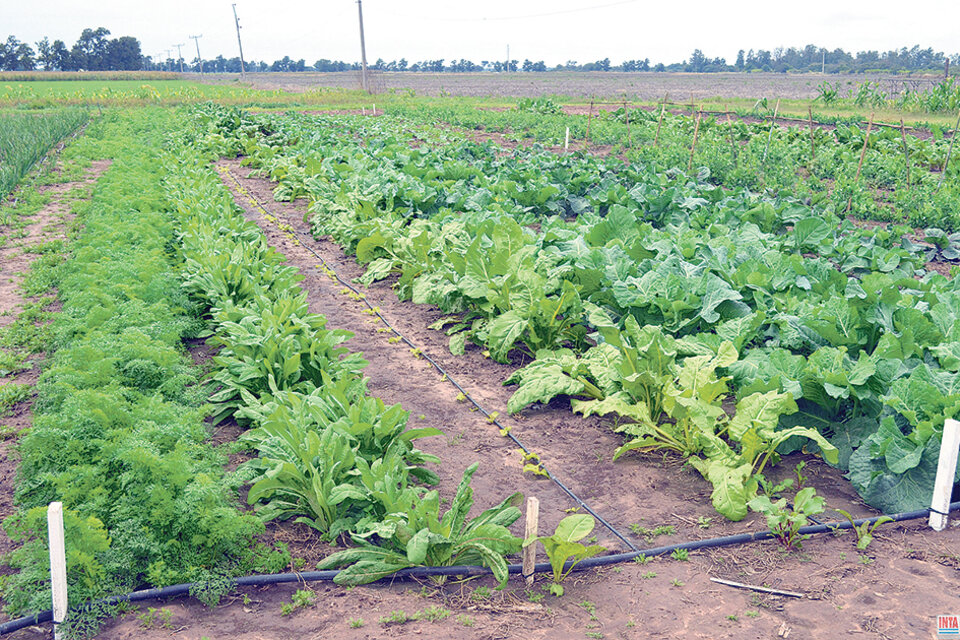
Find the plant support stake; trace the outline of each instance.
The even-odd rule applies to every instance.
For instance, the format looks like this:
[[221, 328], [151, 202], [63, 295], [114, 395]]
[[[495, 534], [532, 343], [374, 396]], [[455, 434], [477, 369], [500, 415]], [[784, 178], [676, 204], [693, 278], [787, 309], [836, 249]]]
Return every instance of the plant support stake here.
[[772, 137], [773, 131], [776, 125], [777, 117], [780, 103], [780, 99], [778, 98], [775, 108], [772, 120], [771, 126], [768, 133], [768, 139], [765, 148], [761, 164], [765, 166], [766, 161]]
[[592, 99], [589, 106], [587, 127], [586, 136], [588, 144], [592, 143], [591, 142], [591, 126], [592, 114], [594, 103]]
[[810, 140], [811, 144], [812, 160], [815, 160], [816, 156], [815, 148], [814, 135], [813, 131], [814, 129], [812, 115], [812, 107], [808, 107], [809, 129]]
[[534, 540], [534, 542], [523, 548], [522, 565], [522, 574], [525, 578], [528, 586], [533, 585], [536, 561], [536, 553], [538, 532], [539, 514], [539, 499], [534, 497], [528, 497], [526, 507], [525, 540]]
[[702, 115], [702, 111], [698, 111], [695, 126], [692, 144], [691, 146], [690, 155], [688, 162], [687, 173], [689, 174], [692, 169], [693, 160], [696, 147], [698, 139], [698, 134]]
[[940, 188], [941, 188], [947, 173], [955, 141], [960, 129], [960, 112], [958, 112], [958, 118], [953, 133], [944, 165], [942, 174], [936, 191], [939, 192]]
[[667, 98], [667, 94], [665, 94], [664, 100], [661, 106], [661, 111], [659, 117], [656, 131], [655, 135], [654, 146], [658, 146], [658, 141], [662, 123], [664, 115]]
[[[865, 136], [864, 143], [862, 148], [857, 170], [855, 178], [855, 182], [859, 182], [860, 177], [865, 156], [873, 123], [874, 114], [872, 113], [868, 121], [868, 125]], [[852, 194], [848, 200], [848, 204], [845, 211], [848, 212], [852, 209]]]
[[929, 518], [929, 526], [936, 531], [942, 531], [948, 523], [948, 513], [957, 465], [958, 453], [960, 449], [960, 421], [949, 419], [945, 421], [934, 489]]
[[910, 161], [908, 148], [905, 133], [904, 121], [901, 117], [900, 124], [902, 143], [905, 157], [906, 173], [906, 182], [908, 190], [911, 186], [911, 180]]
[[55, 640], [61, 640], [62, 636], [59, 625], [63, 622], [66, 616], [68, 603], [67, 592], [67, 574], [65, 556], [65, 541], [63, 523], [63, 506], [61, 502], [54, 502], [49, 505], [47, 514], [48, 524], [49, 547], [54, 635]]
[[567, 152], [569, 148], [570, 132], [570, 131], [569, 127], [566, 127], [565, 139], [564, 146], [564, 151]]

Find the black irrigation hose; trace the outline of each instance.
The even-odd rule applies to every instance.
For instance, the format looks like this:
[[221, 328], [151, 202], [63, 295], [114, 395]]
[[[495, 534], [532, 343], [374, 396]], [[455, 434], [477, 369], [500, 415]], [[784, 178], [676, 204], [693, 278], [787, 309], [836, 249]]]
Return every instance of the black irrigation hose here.
[[[342, 278], [319, 253], [302, 239], [306, 238], [313, 242], [314, 238], [288, 226], [290, 232], [297, 236], [297, 241], [318, 259], [325, 270], [341, 284], [352, 291], [383, 324], [412, 349], [413, 349], [428, 362], [468, 400], [471, 404], [527, 454], [532, 453], [511, 431], [481, 405], [438, 363], [420, 349], [397, 329], [383, 316], [378, 308], [370, 304], [365, 295], [350, 282]], [[597, 513], [585, 502], [548, 470], [545, 465], [539, 464], [542, 471], [565, 493], [633, 551], [638, 551], [637, 547], [611, 524]], [[225, 172], [237, 186], [239, 192], [250, 199], [262, 212], [275, 218], [258, 199], [245, 189], [233, 173], [227, 170]]]
[[[564, 569], [583, 570], [631, 561], [640, 556], [650, 557], [668, 554], [680, 549], [690, 551], [742, 544], [770, 539], [775, 536], [768, 530], [752, 533], [738, 534], [597, 557], [584, 560], [574, 566], [569, 562], [564, 565]], [[234, 586], [261, 586], [286, 583], [301, 583], [333, 580], [340, 571], [330, 570], [296, 573], [287, 573], [247, 576], [233, 579]], [[471, 577], [492, 574], [490, 568], [478, 566], [450, 566], [446, 567], [417, 567], [401, 570], [384, 579], [414, 579], [441, 576]], [[889, 518], [895, 522], [912, 520], [929, 516], [930, 508], [897, 514], [806, 526], [799, 529], [801, 535], [811, 535], [848, 529], [868, 523], [873, 524], [883, 518]], [[143, 590], [91, 602], [90, 606], [107, 605], [186, 595], [196, 586], [202, 586], [196, 583], [187, 583], [165, 587]], [[0, 636], [34, 625], [52, 621], [52, 609], [0, 624]], [[553, 572], [551, 563], [536, 563], [535, 573]], [[510, 574], [522, 574], [522, 564], [510, 564], [507, 569]], [[948, 512], [960, 510], [960, 502], [954, 502], [948, 507]]]

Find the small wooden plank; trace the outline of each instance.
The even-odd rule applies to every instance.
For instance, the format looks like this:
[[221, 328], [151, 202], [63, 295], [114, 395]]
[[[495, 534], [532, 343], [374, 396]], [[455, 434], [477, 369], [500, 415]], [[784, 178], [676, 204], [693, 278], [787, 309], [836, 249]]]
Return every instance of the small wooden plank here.
[[65, 542], [63, 522], [63, 506], [61, 502], [52, 502], [48, 508], [48, 528], [52, 591], [52, 605], [55, 640], [60, 640], [59, 624], [63, 622], [67, 613], [67, 574], [65, 556]]
[[960, 421], [948, 419], [945, 422], [931, 507], [931, 512], [929, 516], [929, 526], [937, 531], [942, 531], [948, 523], [948, 511], [957, 467], [958, 453], [960, 449]]
[[711, 577], [710, 580], [716, 583], [737, 588], [775, 595], [798, 598], [803, 598], [804, 594], [800, 593], [775, 589], [767, 587], [751, 585], [723, 579]]
[[[538, 537], [539, 509], [539, 500], [535, 497], [529, 497], [527, 500], [526, 510], [525, 539], [528, 540]], [[536, 555], [537, 543], [533, 543], [523, 549], [522, 564], [522, 574], [526, 579], [528, 586], [533, 584], [536, 561]]]

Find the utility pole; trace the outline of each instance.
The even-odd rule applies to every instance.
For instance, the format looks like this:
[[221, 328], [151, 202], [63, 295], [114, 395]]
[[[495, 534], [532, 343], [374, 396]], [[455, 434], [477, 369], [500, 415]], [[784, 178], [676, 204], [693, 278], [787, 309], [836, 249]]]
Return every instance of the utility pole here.
[[507, 48], [507, 55], [506, 68], [506, 72], [510, 72], [510, 47], [508, 43]]
[[182, 45], [183, 47], [183, 43], [178, 43], [180, 44], [171, 45], [177, 47], [178, 55], [178, 59], [179, 63], [180, 73], [183, 73], [183, 63], [182, 65], [183, 60], [181, 50]]
[[825, 74], [825, 49], [822, 53], [822, 68], [821, 73], [824, 74]]
[[199, 65], [199, 69], [201, 76], [203, 73], [203, 62], [200, 53], [198, 40], [202, 38], [202, 34], [195, 36], [189, 36], [189, 38], [194, 39], [196, 44], [197, 52], [197, 56]]
[[[171, 51], [172, 50], [168, 49], [164, 51], [166, 56], [164, 60], [165, 66], [171, 59]], [[172, 68], [172, 67], [167, 69], [169, 72]]]
[[232, 4], [233, 11], [235, 19], [236, 28], [240, 55], [241, 69], [241, 80], [245, 80], [245, 64], [243, 56], [242, 46], [242, 42], [240, 36], [240, 27], [239, 22], [236, 11], [236, 4]]
[[358, 8], [360, 33], [361, 53], [362, 77], [362, 88], [365, 93], [369, 93], [369, 89], [367, 71], [367, 63], [365, 51], [365, 45], [362, 10], [362, 0], [357, 0]]

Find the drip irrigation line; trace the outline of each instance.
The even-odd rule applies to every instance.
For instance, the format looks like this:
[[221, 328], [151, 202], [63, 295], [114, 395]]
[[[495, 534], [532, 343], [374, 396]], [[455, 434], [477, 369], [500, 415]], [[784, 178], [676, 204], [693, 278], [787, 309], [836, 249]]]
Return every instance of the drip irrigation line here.
[[[317, 251], [303, 241], [303, 237], [314, 240], [311, 236], [302, 233], [288, 225], [289, 230], [297, 237], [297, 242], [317, 258], [327, 273], [333, 277], [341, 284], [351, 290], [357, 297], [385, 326], [429, 363], [448, 381], [484, 416], [528, 455], [533, 454], [511, 431], [508, 427], [499, 422], [497, 416], [487, 410], [480, 404], [438, 363], [392, 325], [382, 314], [379, 309], [370, 303], [364, 294], [350, 282], [342, 278]], [[540, 468], [560, 489], [633, 551], [637, 551], [637, 547], [627, 538], [547, 469], [541, 462]], [[234, 174], [227, 168], [222, 171], [232, 180], [241, 194], [245, 196], [265, 215], [276, 219], [255, 196], [245, 189]]]
[[[578, 571], [632, 561], [641, 556], [653, 557], [672, 553], [677, 550], [695, 551], [700, 549], [715, 548], [768, 540], [775, 537], [769, 530], [760, 532], [737, 534], [590, 558], [577, 563], [567, 562], [563, 569]], [[233, 586], [262, 586], [287, 583], [326, 582], [333, 581], [340, 570], [319, 571], [245, 576], [232, 579]], [[187, 595], [195, 588], [202, 587], [204, 583], [187, 583], [165, 587], [143, 590], [90, 602], [80, 606], [116, 605], [122, 602], [134, 602]], [[493, 574], [489, 568], [480, 566], [450, 566], [446, 567], [415, 567], [401, 570], [380, 580], [428, 578], [442, 576], [473, 577]], [[804, 535], [813, 535], [850, 529], [861, 526], [866, 523], [873, 524], [883, 518], [889, 518], [895, 522], [914, 520], [929, 516], [931, 508], [903, 513], [801, 527], [797, 533]], [[34, 625], [52, 621], [52, 609], [32, 615], [9, 621], [0, 625], [0, 636]], [[553, 569], [549, 562], [535, 564], [534, 573], [551, 573]], [[523, 564], [509, 564], [508, 574], [522, 574]], [[949, 505], [948, 512], [960, 510], [960, 501]]]

